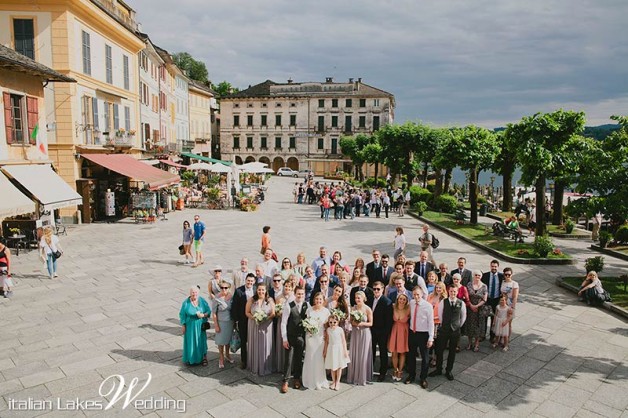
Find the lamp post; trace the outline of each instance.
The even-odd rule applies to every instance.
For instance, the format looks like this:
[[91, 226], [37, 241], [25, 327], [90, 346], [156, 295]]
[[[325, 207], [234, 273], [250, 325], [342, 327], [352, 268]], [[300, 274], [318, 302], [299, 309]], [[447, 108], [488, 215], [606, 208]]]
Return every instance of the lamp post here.
[[235, 208], [236, 204], [236, 199], [235, 201], [237, 191], [235, 185], [235, 179], [231, 179], [231, 187], [230, 191], [231, 193], [232, 207]]
[[495, 202], [496, 204], [495, 191], [494, 186], [495, 176], [491, 176], [490, 179], [490, 193], [492, 204], [495, 209], [496, 206]]

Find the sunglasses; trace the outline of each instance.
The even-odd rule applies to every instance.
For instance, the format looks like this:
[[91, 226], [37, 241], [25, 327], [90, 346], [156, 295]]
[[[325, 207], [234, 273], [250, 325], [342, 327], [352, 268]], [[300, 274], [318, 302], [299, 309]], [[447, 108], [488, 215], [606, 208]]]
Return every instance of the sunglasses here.
[[380, 291], [383, 289], [379, 288], [373, 288], [374, 291]]
[[227, 287], [219, 287], [223, 290], [228, 290], [231, 288]]
[[321, 284], [326, 284], [329, 282], [327, 281], [320, 281]]
[[509, 273], [504, 273], [504, 276], [509, 277], [513, 275]]
[[281, 282], [281, 279], [276, 279], [278, 280], [273, 279], [273, 282]]

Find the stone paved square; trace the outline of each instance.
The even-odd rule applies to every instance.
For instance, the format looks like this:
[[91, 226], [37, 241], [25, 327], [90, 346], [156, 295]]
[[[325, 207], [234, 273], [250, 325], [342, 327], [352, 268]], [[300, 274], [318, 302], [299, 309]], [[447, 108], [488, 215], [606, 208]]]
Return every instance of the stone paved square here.
[[[0, 300], [0, 417], [61, 416], [229, 416], [458, 416], [564, 416], [600, 414], [606, 416], [625, 415], [628, 374], [628, 329], [625, 321], [603, 310], [587, 307], [553, 283], [560, 274], [583, 274], [583, 261], [589, 254], [582, 243], [567, 243], [562, 247], [576, 255], [577, 264], [568, 266], [535, 266], [511, 264], [521, 288], [510, 352], [494, 352], [485, 341], [477, 354], [463, 350], [457, 358], [454, 382], [440, 377], [429, 379], [429, 389], [388, 381], [356, 388], [343, 382], [340, 391], [291, 390], [283, 396], [279, 391], [280, 374], [260, 378], [231, 365], [218, 369], [217, 350], [210, 331], [208, 367], [187, 367], [181, 363], [182, 342], [177, 313], [190, 287], [199, 284], [205, 297], [210, 267], [219, 263], [228, 276], [244, 255], [256, 264], [263, 225], [270, 225], [275, 252], [293, 259], [302, 250], [310, 263], [322, 245], [342, 251], [343, 259], [352, 265], [357, 256], [369, 261], [372, 247], [391, 254], [395, 226], [402, 225], [409, 241], [408, 258], [417, 259], [420, 222], [410, 216], [322, 222], [317, 206], [292, 204], [292, 179], [272, 178], [266, 200], [257, 212], [188, 210], [168, 214], [168, 220], [149, 225], [126, 221], [74, 226], [61, 239], [66, 252], [59, 262], [60, 278], [48, 280], [35, 250], [14, 257], [15, 297]], [[183, 415], [170, 408], [123, 409], [121, 401], [109, 410], [61, 410], [19, 411], [9, 409], [10, 402], [94, 400], [106, 403], [112, 396], [100, 397], [99, 386], [109, 375], [123, 375], [127, 385], [137, 376], [141, 388], [150, 372], [152, 380], [138, 398], [180, 400], [186, 407]], [[196, 269], [182, 264], [177, 249], [183, 220], [191, 220], [196, 212], [208, 226], [204, 265]], [[452, 267], [459, 255], [467, 256], [469, 268], [486, 270], [492, 257], [435, 229], [441, 244], [434, 257]], [[625, 272], [628, 264], [606, 256], [605, 274]]]

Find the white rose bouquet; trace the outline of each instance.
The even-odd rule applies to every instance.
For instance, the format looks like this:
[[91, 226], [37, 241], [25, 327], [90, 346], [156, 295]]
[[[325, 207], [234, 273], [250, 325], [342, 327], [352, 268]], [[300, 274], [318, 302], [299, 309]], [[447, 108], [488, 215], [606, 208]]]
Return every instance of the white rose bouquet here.
[[305, 330], [307, 332], [311, 335], [318, 333], [320, 325], [318, 321], [312, 318], [304, 318], [306, 319], [302, 320], [301, 324]]
[[254, 319], [256, 323], [260, 324], [261, 323], [268, 318], [268, 315], [263, 311], [255, 311], [253, 314], [253, 319]]

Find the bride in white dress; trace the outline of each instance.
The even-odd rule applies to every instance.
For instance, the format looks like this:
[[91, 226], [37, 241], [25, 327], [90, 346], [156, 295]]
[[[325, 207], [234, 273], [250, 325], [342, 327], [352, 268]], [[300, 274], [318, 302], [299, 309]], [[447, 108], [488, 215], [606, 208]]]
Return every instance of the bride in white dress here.
[[318, 324], [318, 331], [314, 334], [306, 333], [305, 355], [302, 374], [302, 382], [304, 387], [311, 389], [329, 388], [329, 384], [327, 380], [323, 356], [324, 344], [324, 325], [330, 315], [330, 311], [323, 306], [324, 299], [321, 293], [317, 293], [314, 298], [314, 302], [313, 306], [309, 307], [306, 314], [308, 318], [315, 320]]

